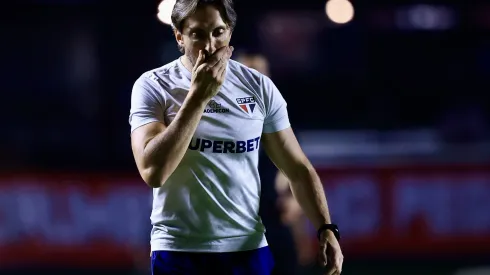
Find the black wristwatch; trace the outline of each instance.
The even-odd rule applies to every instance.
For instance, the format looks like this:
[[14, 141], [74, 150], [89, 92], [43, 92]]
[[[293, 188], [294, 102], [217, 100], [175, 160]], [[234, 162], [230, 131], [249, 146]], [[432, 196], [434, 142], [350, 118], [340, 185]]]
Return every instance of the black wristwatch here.
[[324, 224], [318, 229], [317, 233], [317, 237], [320, 242], [321, 240], [321, 233], [326, 230], [331, 230], [334, 234], [334, 235], [339, 242], [340, 238], [340, 233], [337, 225], [335, 224]]

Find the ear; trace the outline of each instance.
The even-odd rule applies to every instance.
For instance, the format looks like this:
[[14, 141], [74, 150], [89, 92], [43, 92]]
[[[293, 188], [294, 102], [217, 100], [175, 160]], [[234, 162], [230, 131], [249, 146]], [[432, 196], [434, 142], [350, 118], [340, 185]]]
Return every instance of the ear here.
[[180, 47], [184, 47], [184, 44], [183, 37], [182, 33], [175, 28], [173, 29], [174, 33], [176, 40], [176, 41]]

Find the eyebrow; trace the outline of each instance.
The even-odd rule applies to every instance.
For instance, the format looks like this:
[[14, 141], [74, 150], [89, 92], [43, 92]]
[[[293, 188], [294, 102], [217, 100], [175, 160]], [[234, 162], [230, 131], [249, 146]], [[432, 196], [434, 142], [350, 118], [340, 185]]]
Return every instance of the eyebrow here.
[[[206, 31], [206, 29], [198, 26], [192, 27], [194, 26], [191, 26], [187, 28], [190, 31], [188, 32], [197, 31]], [[219, 29], [217, 28], [222, 28], [226, 29], [228, 26], [225, 24], [221, 25], [217, 25], [210, 29], [212, 30]]]

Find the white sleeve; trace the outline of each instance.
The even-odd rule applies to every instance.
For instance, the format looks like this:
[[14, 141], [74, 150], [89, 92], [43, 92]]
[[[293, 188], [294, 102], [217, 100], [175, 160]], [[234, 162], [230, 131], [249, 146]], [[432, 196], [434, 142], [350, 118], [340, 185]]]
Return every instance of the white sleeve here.
[[136, 80], [132, 90], [131, 101], [131, 106], [130, 110], [129, 121], [131, 128], [131, 133], [137, 128], [152, 122], [159, 122], [164, 123], [164, 103], [163, 95], [160, 91], [162, 88], [155, 83], [145, 74]]
[[263, 76], [262, 81], [262, 86], [264, 90], [264, 101], [266, 109], [266, 116], [264, 122], [263, 133], [271, 133], [280, 131], [290, 127], [290, 124], [287, 109], [287, 104], [285, 100], [279, 91], [270, 78]]

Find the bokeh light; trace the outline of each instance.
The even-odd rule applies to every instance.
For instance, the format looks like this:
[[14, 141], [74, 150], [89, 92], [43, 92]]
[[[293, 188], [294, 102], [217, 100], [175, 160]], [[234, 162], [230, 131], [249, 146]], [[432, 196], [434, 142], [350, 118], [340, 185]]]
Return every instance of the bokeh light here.
[[158, 8], [158, 12], [157, 16], [160, 21], [165, 24], [169, 25], [173, 24], [171, 22], [171, 16], [172, 10], [175, 4], [176, 0], [164, 0], [159, 4]]
[[325, 10], [327, 15], [329, 19], [335, 23], [339, 24], [343, 24], [347, 23], [353, 19], [354, 15], [354, 8], [352, 4], [348, 1], [346, 0], [330, 0], [328, 1], [327, 1]]

